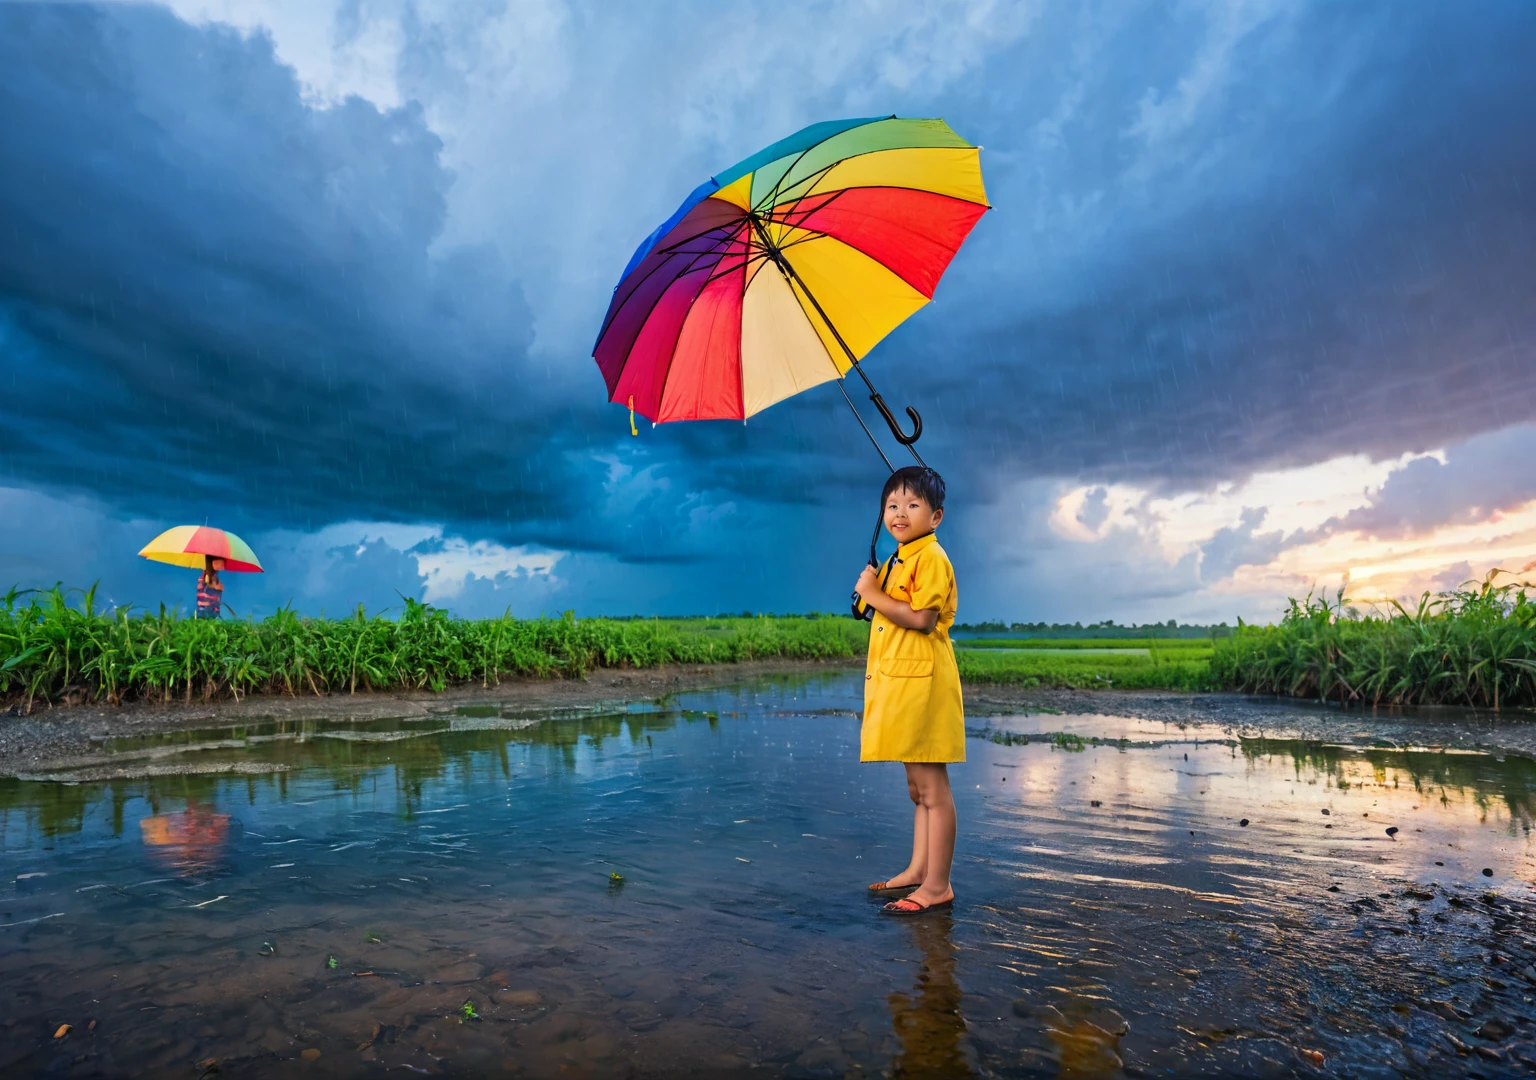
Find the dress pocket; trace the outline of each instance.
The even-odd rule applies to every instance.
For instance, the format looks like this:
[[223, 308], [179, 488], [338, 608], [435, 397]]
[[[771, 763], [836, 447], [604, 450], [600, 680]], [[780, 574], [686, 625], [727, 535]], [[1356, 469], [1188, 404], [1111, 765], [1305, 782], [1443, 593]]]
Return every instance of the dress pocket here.
[[882, 676], [906, 678], [917, 678], [932, 677], [934, 669], [934, 662], [932, 658], [896, 658], [883, 658], [880, 662], [879, 669]]
[[881, 675], [900, 678], [930, 678], [934, 671], [934, 648], [932, 640], [928, 636], [912, 630], [899, 629], [880, 658], [879, 669]]

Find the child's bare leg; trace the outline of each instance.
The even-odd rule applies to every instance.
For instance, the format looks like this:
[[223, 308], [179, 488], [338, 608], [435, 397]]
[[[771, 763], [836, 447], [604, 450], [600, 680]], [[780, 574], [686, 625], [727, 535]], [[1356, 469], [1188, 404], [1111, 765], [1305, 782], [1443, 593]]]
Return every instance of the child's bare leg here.
[[946, 765], [941, 763], [908, 763], [907, 768], [910, 784], [915, 788], [919, 805], [918, 814], [926, 816], [925, 827], [927, 850], [922, 860], [924, 872], [922, 883], [910, 898], [924, 905], [942, 902], [954, 898], [950, 878], [956, 835], [956, 813]]
[[913, 848], [910, 863], [904, 870], [884, 883], [889, 888], [919, 884], [925, 879], [928, 853], [928, 821], [926, 808], [922, 804], [918, 788], [912, 777], [912, 765], [907, 766], [909, 796], [914, 804], [913, 837]]

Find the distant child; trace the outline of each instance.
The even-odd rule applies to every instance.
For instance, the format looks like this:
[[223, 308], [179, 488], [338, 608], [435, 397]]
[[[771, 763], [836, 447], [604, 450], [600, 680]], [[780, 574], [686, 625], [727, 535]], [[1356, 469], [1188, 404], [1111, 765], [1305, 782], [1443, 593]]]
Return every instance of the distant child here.
[[875, 612], [870, 630], [860, 760], [904, 762], [909, 794], [915, 805], [912, 857], [907, 867], [896, 876], [868, 887], [872, 894], [902, 896], [881, 908], [889, 915], [913, 916], [954, 903], [950, 875], [956, 836], [956, 815], [946, 764], [965, 761], [963, 704], [957, 666], [948, 631], [956, 616], [957, 592], [954, 571], [934, 532], [943, 519], [945, 484], [935, 471], [914, 466], [897, 470], [887, 479], [881, 494], [885, 528], [901, 545], [882, 571], [868, 566], [857, 580], [856, 593]]
[[205, 560], [205, 568], [199, 577], [197, 585], [196, 619], [219, 619], [221, 615], [222, 594], [224, 587], [219, 577], [219, 572], [225, 568], [225, 559], [209, 556]]

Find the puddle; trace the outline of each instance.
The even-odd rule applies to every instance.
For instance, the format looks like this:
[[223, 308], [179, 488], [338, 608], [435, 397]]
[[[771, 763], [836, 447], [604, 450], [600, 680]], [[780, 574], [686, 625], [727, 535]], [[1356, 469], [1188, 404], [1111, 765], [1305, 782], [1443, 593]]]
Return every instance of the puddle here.
[[314, 1075], [518, 1073], [527, 1076], [761, 1073], [774, 1076], [1523, 1075], [1536, 1055], [1535, 759], [1476, 750], [1450, 724], [1380, 727], [1353, 717], [1336, 741], [1296, 737], [1282, 709], [1252, 731], [1088, 714], [976, 718], [965, 764], [952, 770], [962, 824], [955, 914], [908, 921], [879, 919], [861, 888], [904, 864], [910, 816], [898, 765], [858, 765], [858, 674], [687, 694], [665, 704], [547, 713], [484, 706], [400, 721], [266, 723], [112, 742], [71, 773], [0, 782], [0, 1073], [197, 1075], [210, 1057], [230, 1076], [287, 1076], [301, 1060]]

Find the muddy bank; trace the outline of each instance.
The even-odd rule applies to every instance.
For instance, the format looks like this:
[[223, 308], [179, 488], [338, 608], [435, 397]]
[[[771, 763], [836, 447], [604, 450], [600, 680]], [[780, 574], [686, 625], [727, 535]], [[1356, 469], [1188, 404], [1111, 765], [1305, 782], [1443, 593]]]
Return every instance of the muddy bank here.
[[98, 740], [266, 720], [299, 719], [351, 719], [360, 721], [409, 716], [425, 716], [467, 705], [489, 702], [553, 708], [648, 700], [679, 692], [723, 686], [764, 676], [794, 676], [843, 671], [862, 662], [753, 661], [729, 665], [673, 665], [643, 669], [601, 669], [585, 679], [507, 679], [492, 687], [462, 686], [437, 693], [426, 691], [295, 696], [252, 695], [237, 701], [226, 699], [180, 703], [131, 702], [119, 707], [98, 703], [47, 708], [22, 717], [0, 716], [0, 777], [69, 761], [89, 753]]
[[[603, 669], [584, 679], [509, 679], [493, 687], [462, 686], [439, 693], [428, 691], [292, 697], [268, 696], [168, 704], [136, 702], [119, 707], [97, 704], [48, 708], [24, 717], [0, 716], [0, 777], [71, 764], [95, 752], [103, 739], [284, 719], [372, 720], [444, 713], [468, 705], [487, 703], [550, 709], [653, 700], [681, 692], [732, 686], [762, 678], [808, 677], [856, 669], [861, 660], [844, 661], [758, 661], [727, 665], [672, 665], [647, 669]], [[988, 724], [988, 718], [1024, 713], [1121, 716], [1174, 724], [1218, 725], [1232, 735], [1268, 734], [1296, 738], [1406, 746], [1456, 746], [1536, 756], [1536, 712], [1510, 709], [1501, 714], [1447, 708], [1369, 712], [1285, 699], [1164, 691], [1079, 690], [982, 684], [965, 687], [967, 711], [975, 726]]]
[[1216, 725], [1233, 737], [1267, 736], [1386, 747], [1450, 747], [1536, 757], [1536, 710], [1508, 709], [1498, 712], [1448, 707], [1404, 709], [1349, 709], [1305, 700], [1233, 694], [1143, 690], [1084, 690], [975, 685], [966, 687], [965, 696], [968, 720], [973, 727], [987, 724], [987, 718], [1027, 712], [1061, 714], [1063, 729], [1074, 726], [1066, 718], [1092, 716], [1126, 717], [1177, 725]]

